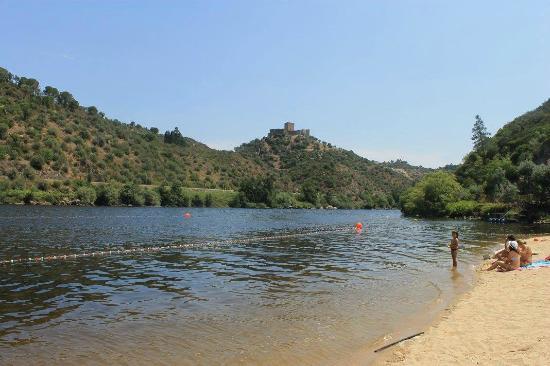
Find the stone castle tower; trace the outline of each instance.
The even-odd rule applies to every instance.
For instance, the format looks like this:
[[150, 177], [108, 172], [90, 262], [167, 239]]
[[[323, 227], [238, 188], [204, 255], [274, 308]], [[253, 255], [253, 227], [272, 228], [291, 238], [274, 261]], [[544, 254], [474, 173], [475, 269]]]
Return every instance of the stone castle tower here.
[[270, 129], [270, 131], [268, 136], [272, 137], [275, 136], [293, 136], [295, 135], [310, 136], [310, 130], [308, 129], [295, 130], [295, 125], [293, 122], [289, 121], [285, 123], [283, 129]]

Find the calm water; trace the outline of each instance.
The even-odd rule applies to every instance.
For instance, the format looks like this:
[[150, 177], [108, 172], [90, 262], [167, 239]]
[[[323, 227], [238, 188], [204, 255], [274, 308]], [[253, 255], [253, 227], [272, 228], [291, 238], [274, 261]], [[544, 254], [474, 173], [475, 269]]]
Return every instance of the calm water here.
[[[177, 243], [197, 243], [192, 248], [134, 255], [111, 256], [42, 263], [0, 266], [0, 364], [180, 364], [184, 365], [251, 364], [335, 364], [359, 352], [374, 341], [397, 330], [426, 309], [444, 305], [454, 294], [467, 288], [472, 279], [472, 267], [507, 233], [537, 233], [550, 231], [549, 227], [491, 224], [463, 221], [427, 221], [402, 218], [397, 211], [191, 209], [192, 219], [183, 219], [183, 209], [155, 208], [0, 207], [0, 260], [21, 256], [68, 254], [96, 250], [162, 245]], [[450, 255], [446, 246], [453, 228], [459, 228], [464, 249], [459, 253], [460, 272], [450, 272]], [[366, 224], [368, 231], [357, 235], [351, 229], [357, 220]], [[252, 239], [243, 244], [205, 244], [229, 239]], [[336, 228], [349, 224], [351, 230], [315, 233], [316, 229]], [[301, 233], [305, 230], [311, 234], [284, 238], [264, 239], [273, 236]]]

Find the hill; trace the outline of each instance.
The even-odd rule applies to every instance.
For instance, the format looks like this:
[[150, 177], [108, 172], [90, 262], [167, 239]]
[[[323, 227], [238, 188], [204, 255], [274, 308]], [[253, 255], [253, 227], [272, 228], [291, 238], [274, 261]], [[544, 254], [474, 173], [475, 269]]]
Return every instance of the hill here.
[[261, 173], [261, 167], [237, 154], [210, 149], [205, 145], [180, 135], [176, 128], [172, 143], [165, 143], [157, 128], [146, 128], [134, 123], [126, 124], [107, 118], [94, 107], [81, 107], [71, 94], [48, 86], [41, 92], [37, 80], [12, 76], [4, 70], [0, 70], [2, 76], [0, 91], [0, 137], [2, 141], [0, 148], [0, 176], [9, 177], [24, 175], [28, 178], [34, 176], [43, 179], [78, 179], [99, 182], [133, 182], [139, 184], [155, 184], [178, 181], [184, 186], [212, 188], [235, 188], [241, 176]]
[[[452, 180], [460, 184], [460, 188], [446, 178], [448, 188], [455, 193], [440, 191], [440, 199], [433, 195], [430, 199], [421, 190], [429, 190], [430, 185], [424, 182], [410, 190], [403, 197], [404, 211], [409, 214], [462, 216], [467, 215], [485, 215], [495, 211], [506, 212], [531, 222], [550, 213], [550, 99], [536, 109], [520, 116], [505, 125], [492, 137], [487, 133], [482, 120], [477, 116], [473, 131], [475, 148], [464, 158], [463, 162], [454, 172]], [[430, 201], [434, 202], [440, 200], [439, 210], [428, 209], [434, 205], [426, 204]], [[436, 179], [441, 188], [442, 181]]]
[[[370, 161], [348, 151], [334, 147], [309, 135], [273, 135], [242, 145], [233, 152], [213, 150], [201, 143], [186, 137], [176, 128], [163, 134], [156, 128], [146, 128], [135, 122], [127, 124], [107, 117], [94, 106], [84, 107], [68, 92], [49, 86], [41, 89], [38, 80], [13, 75], [0, 67], [0, 203], [32, 202], [58, 204], [68, 203], [107, 204], [150, 204], [187, 205], [212, 200], [206, 189], [227, 190], [228, 195], [218, 201], [227, 204], [231, 191], [240, 189], [245, 177], [271, 177], [275, 190], [288, 193], [300, 201], [303, 197], [303, 189], [312, 187], [319, 198], [318, 203], [340, 207], [391, 207], [396, 205], [399, 194], [423, 174], [420, 168], [406, 166], [394, 167]], [[191, 195], [184, 187], [204, 189]]]
[[271, 134], [261, 139], [257, 139], [240, 146], [235, 150], [258, 164], [263, 165], [267, 171], [272, 172], [283, 189], [292, 192], [299, 192], [301, 187], [310, 187], [322, 193], [318, 199], [325, 204], [340, 207], [394, 207], [398, 202], [399, 194], [413, 183], [418, 177], [418, 172], [414, 169], [395, 168], [363, 158], [350, 151], [335, 147], [312, 136], [307, 135]]

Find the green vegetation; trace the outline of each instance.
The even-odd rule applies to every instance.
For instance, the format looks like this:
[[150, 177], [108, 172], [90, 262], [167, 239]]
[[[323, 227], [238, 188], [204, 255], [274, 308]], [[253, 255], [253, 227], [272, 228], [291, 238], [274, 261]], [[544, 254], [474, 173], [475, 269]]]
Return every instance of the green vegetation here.
[[463, 163], [454, 170], [454, 175], [438, 176], [429, 175], [404, 193], [401, 200], [403, 212], [408, 215], [461, 217], [466, 216], [485, 216], [492, 213], [508, 213], [530, 222], [535, 221], [547, 215], [550, 211], [550, 99], [540, 107], [517, 118], [500, 129], [494, 136], [490, 137], [481, 118], [476, 116], [472, 136], [475, 148], [464, 159]]
[[401, 203], [403, 212], [408, 215], [418, 215], [426, 217], [442, 216], [446, 214], [448, 205], [463, 198], [463, 189], [452, 174], [441, 172], [438, 172], [429, 174], [413, 187], [406, 191], [401, 198]]
[[236, 189], [242, 177], [264, 173], [262, 167], [236, 153], [214, 150], [182, 135], [178, 128], [161, 135], [157, 128], [146, 128], [134, 122], [127, 124], [108, 118], [95, 107], [81, 107], [70, 93], [62, 92], [48, 85], [41, 91], [37, 80], [11, 75], [7, 70], [0, 68], [0, 179], [7, 179], [11, 188], [14, 181], [22, 180], [26, 189], [33, 189], [43, 180], [79, 180], [93, 182], [144, 185], [160, 185], [166, 183], [180, 182], [183, 186], [210, 189]]
[[215, 207], [301, 207], [380, 208], [397, 207], [400, 194], [430, 170], [400, 161], [380, 164], [308, 136], [289, 136], [267, 137], [244, 144], [233, 152], [215, 150], [184, 136], [177, 127], [162, 134], [156, 127], [146, 128], [135, 122], [127, 124], [108, 118], [94, 106], [83, 107], [71, 93], [49, 86], [41, 88], [37, 80], [13, 75], [0, 67], [0, 204], [30, 203], [45, 204], [146, 205]]
[[[235, 150], [260, 165], [273, 176], [275, 191], [291, 192], [292, 196], [278, 196], [277, 206], [272, 199], [262, 203], [268, 206], [317, 207], [360, 208], [385, 208], [398, 207], [400, 194], [420, 177], [424, 175], [429, 169], [413, 167], [402, 161], [380, 164], [361, 157], [350, 151], [344, 150], [310, 136], [296, 135], [276, 135], [254, 140], [239, 147]], [[248, 189], [241, 186], [241, 191]]]

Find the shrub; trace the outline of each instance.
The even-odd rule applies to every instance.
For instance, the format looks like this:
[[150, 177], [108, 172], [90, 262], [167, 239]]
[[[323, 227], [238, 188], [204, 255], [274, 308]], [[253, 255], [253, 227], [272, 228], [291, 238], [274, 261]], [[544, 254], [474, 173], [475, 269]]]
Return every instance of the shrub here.
[[35, 155], [31, 158], [30, 163], [31, 167], [39, 171], [43, 168], [44, 162], [44, 158], [40, 155]]
[[461, 201], [449, 203], [446, 207], [447, 212], [448, 216], [452, 217], [456, 217], [473, 216], [479, 214], [479, 204], [475, 201], [471, 201], [461, 200]]
[[203, 207], [203, 201], [199, 195], [197, 194], [195, 194], [191, 202], [193, 207]]
[[139, 187], [133, 184], [126, 184], [121, 188], [119, 195], [119, 199], [122, 204], [127, 205], [138, 206], [142, 206], [145, 202], [144, 198], [143, 193]]
[[92, 205], [95, 203], [96, 199], [97, 198], [95, 189], [93, 187], [89, 187], [83, 186], [84, 187], [79, 187], [76, 192], [76, 196], [80, 201], [82, 203], [88, 205]]
[[0, 123], [0, 139], [5, 139], [8, 135], [8, 129], [9, 129], [7, 125], [2, 123], [1, 125]]
[[481, 215], [486, 216], [493, 213], [501, 213], [506, 212], [509, 208], [509, 206], [505, 204], [501, 203], [485, 203], [480, 205], [480, 211]]
[[45, 181], [41, 181], [37, 183], [37, 188], [41, 191], [47, 191], [49, 187], [47, 182]]
[[418, 183], [413, 187], [407, 190], [401, 197], [400, 201], [402, 205], [403, 212], [407, 215], [417, 215], [425, 217], [436, 216], [443, 216], [447, 213], [446, 206], [450, 203], [458, 201], [464, 194], [463, 189], [457, 181], [454, 175], [444, 172], [436, 172], [427, 175]]
[[297, 201], [293, 195], [287, 192], [277, 192], [274, 196], [273, 203], [273, 207], [280, 208], [290, 208], [298, 206], [296, 201]]
[[149, 190], [145, 190], [143, 195], [144, 197], [144, 204], [147, 206], [160, 206], [160, 202], [161, 202], [159, 193], [155, 191], [151, 190], [147, 189]]
[[205, 207], [212, 207], [213, 203], [213, 198], [211, 194], [207, 194], [205, 197], [204, 204]]
[[271, 177], [266, 177], [264, 178], [248, 178], [242, 181], [239, 188], [239, 192], [243, 194], [239, 198], [242, 202], [263, 203], [270, 207], [274, 192], [274, 179]]
[[95, 204], [101, 206], [116, 206], [119, 202], [119, 194], [118, 190], [114, 186], [107, 184], [96, 187], [96, 197]]

